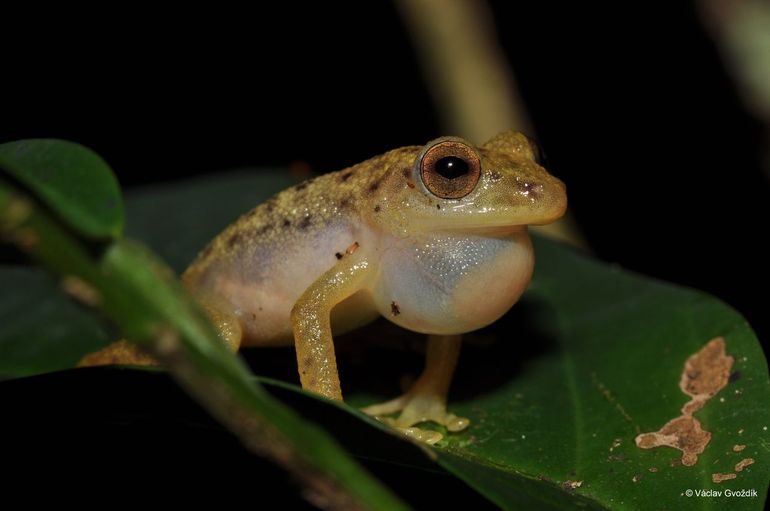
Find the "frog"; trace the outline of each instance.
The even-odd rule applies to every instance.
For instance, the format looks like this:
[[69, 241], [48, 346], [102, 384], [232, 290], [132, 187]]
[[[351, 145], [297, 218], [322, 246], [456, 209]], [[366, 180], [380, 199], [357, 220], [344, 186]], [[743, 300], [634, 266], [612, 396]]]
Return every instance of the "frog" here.
[[[422, 146], [403, 146], [342, 170], [317, 176], [276, 194], [236, 220], [208, 243], [180, 277], [214, 324], [222, 341], [234, 352], [242, 347], [295, 346], [299, 378], [303, 389], [337, 401], [344, 399], [335, 356], [334, 337], [383, 317], [405, 329], [427, 335], [425, 369], [403, 395], [362, 409], [407, 435], [433, 445], [444, 437], [439, 431], [419, 428], [420, 423], [434, 422], [453, 434], [465, 430], [471, 422], [448, 411], [448, 391], [458, 362], [463, 335], [495, 322], [516, 303], [531, 281], [535, 259], [527, 226], [553, 223], [565, 213], [567, 200], [565, 184], [542, 167], [535, 143], [522, 133], [508, 130], [477, 146], [459, 137], [440, 137]], [[112, 363], [125, 361], [106, 356]]]

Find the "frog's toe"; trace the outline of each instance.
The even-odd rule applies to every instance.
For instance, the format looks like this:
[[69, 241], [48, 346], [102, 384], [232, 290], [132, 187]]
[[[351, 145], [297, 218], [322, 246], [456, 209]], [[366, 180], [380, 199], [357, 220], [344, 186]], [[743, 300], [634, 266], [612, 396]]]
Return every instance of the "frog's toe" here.
[[461, 431], [465, 429], [469, 426], [470, 422], [468, 418], [460, 417], [450, 413], [447, 413], [444, 417], [441, 423], [446, 427], [448, 431], [453, 432], [457, 432]]
[[415, 395], [404, 406], [400, 415], [395, 421], [395, 425], [399, 427], [409, 427], [419, 423], [431, 421], [445, 426], [451, 432], [459, 432], [466, 428], [469, 424], [469, 420], [466, 418], [459, 417], [447, 411], [444, 400], [430, 395]]
[[366, 414], [372, 416], [377, 417], [397, 412], [403, 410], [408, 398], [407, 394], [386, 402], [372, 405], [362, 408], [361, 411]]
[[113, 365], [158, 365], [157, 361], [134, 344], [126, 340], [121, 340], [115, 342], [100, 350], [86, 355], [79, 360], [76, 367], [83, 367]]
[[433, 445], [442, 439], [443, 435], [439, 432], [435, 431], [422, 429], [415, 427], [404, 428], [396, 427], [400, 432], [406, 436], [428, 444]]
[[[437, 432], [413, 427], [417, 424], [425, 422], [433, 422], [443, 425], [449, 432], [458, 432], [467, 428], [470, 422], [467, 418], [460, 417], [446, 411], [445, 399], [429, 394], [407, 394], [393, 400], [364, 408], [364, 412], [401, 431], [408, 436], [431, 444], [435, 443], [443, 437]], [[396, 418], [382, 416], [400, 411], [400, 415]]]

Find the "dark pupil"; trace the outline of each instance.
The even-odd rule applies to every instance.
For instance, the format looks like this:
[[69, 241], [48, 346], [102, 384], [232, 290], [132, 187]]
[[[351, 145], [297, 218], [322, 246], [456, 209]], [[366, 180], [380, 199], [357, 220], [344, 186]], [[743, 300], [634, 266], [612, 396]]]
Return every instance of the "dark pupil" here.
[[453, 179], [464, 175], [468, 173], [469, 169], [468, 163], [461, 158], [454, 156], [446, 156], [435, 162], [435, 172], [447, 179]]

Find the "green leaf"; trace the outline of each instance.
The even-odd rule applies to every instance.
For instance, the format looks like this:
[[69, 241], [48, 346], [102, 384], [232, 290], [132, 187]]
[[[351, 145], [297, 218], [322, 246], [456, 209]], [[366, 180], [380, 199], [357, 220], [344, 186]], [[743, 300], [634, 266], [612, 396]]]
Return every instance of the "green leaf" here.
[[101, 157], [89, 149], [73, 142], [53, 139], [30, 139], [0, 144], [0, 170], [7, 173], [31, 191], [73, 229], [83, 236], [96, 239], [109, 239], [118, 237], [122, 232], [124, 219], [122, 199], [117, 181], [111, 170]]
[[[268, 173], [245, 169], [227, 174], [226, 178], [203, 178], [172, 185], [158, 185], [127, 194], [126, 205], [129, 221], [126, 228], [128, 236], [142, 239], [158, 252], [173, 269], [180, 274], [202, 246], [228, 223], [277, 191], [297, 182], [288, 173], [276, 171]], [[101, 322], [91, 313], [74, 304], [41, 269], [0, 266], [0, 339], [0, 379], [33, 375], [73, 367], [81, 357], [109, 344], [116, 336], [107, 335]]]
[[[441, 466], [505, 509], [561, 509], [574, 507], [620, 509], [700, 509], [716, 507], [712, 499], [685, 496], [686, 489], [757, 489], [759, 497], [729, 499], [731, 509], [762, 509], [770, 479], [770, 421], [770, 386], [766, 361], [754, 334], [741, 316], [715, 298], [606, 266], [560, 245], [536, 237], [537, 267], [532, 287], [512, 311], [494, 325], [468, 336], [450, 398], [451, 411], [472, 418], [468, 431], [451, 435], [435, 449]], [[216, 231], [290, 181], [286, 175], [240, 173], [137, 193], [127, 199], [129, 218], [128, 233], [146, 240], [180, 271]], [[735, 358], [731, 383], [694, 415], [713, 436], [695, 467], [671, 466], [681, 453], [668, 447], [642, 451], [633, 443], [637, 433], [655, 431], [673, 418], [688, 399], [677, 387], [685, 360], [715, 336], [725, 337], [727, 352]], [[360, 347], [368, 334], [382, 339], [407, 335], [379, 322], [374, 329], [340, 339], [340, 365], [347, 402], [358, 406], [396, 395], [400, 377], [406, 372], [417, 373], [421, 367], [420, 355], [371, 345]], [[246, 350], [246, 356], [260, 374], [284, 366], [292, 378], [294, 359], [290, 350]], [[736, 462], [751, 457], [757, 461], [731, 481], [711, 483], [711, 473], [733, 473]], [[365, 444], [373, 423], [363, 417], [359, 434]], [[415, 465], [394, 451], [390, 462]], [[561, 486], [569, 480], [583, 484], [569, 491]], [[747, 445], [741, 453], [732, 451], [735, 444]], [[315, 416], [321, 423], [330, 419], [322, 412]], [[152, 221], [163, 213], [164, 223]], [[5, 358], [7, 343], [0, 346]], [[316, 399], [296, 391], [304, 399]]]
[[189, 394], [193, 396], [209, 413], [222, 423], [253, 453], [268, 457], [291, 472], [317, 497], [335, 507], [350, 506], [381, 510], [409, 509], [384, 486], [364, 471], [328, 433], [303, 419], [289, 408], [270, 397], [254, 379], [240, 357], [230, 352], [220, 341], [213, 327], [164, 262], [139, 243], [131, 240], [119, 240], [94, 253], [46, 211], [36, 205], [14, 186], [0, 180], [0, 234], [58, 277], [67, 291], [117, 325], [122, 335], [148, 350]]
[[84, 354], [97, 350], [110, 342], [110, 337], [92, 313], [83, 309], [58, 290], [46, 273], [36, 268], [0, 267], [0, 280], [3, 288], [0, 293], [0, 380], [37, 374], [73, 367]]
[[[507, 383], [454, 406], [454, 411], [477, 419], [468, 432], [474, 441], [451, 436], [444, 450], [468, 461], [482, 460], [504, 471], [533, 477], [544, 476], [555, 482], [583, 481], [575, 491], [608, 508], [653, 509], [710, 509], [709, 499], [685, 496], [686, 489], [757, 489], [759, 498], [730, 499], [730, 509], [762, 509], [770, 479], [770, 384], [766, 360], [758, 341], [744, 319], [731, 308], [704, 293], [677, 287], [606, 266], [546, 240], [535, 240], [538, 265], [535, 282], [524, 303], [530, 324], [525, 335], [515, 335], [517, 343], [540, 343], [538, 349], [518, 363], [519, 368]], [[695, 416], [713, 437], [695, 466], [671, 465], [682, 453], [669, 448], [642, 450], [633, 442], [638, 433], [656, 431], [676, 416], [689, 399], [678, 387], [685, 360], [717, 335], [725, 337], [727, 353], [735, 358], [732, 381]], [[734, 464], [749, 456], [758, 462], [738, 474], [735, 480], [719, 484], [712, 483], [712, 473], [735, 473]], [[443, 458], [442, 465], [470, 481], [475, 475], [455, 459]], [[499, 488], [482, 488], [502, 506], [495, 493]], [[748, 446], [739, 454], [732, 450], [736, 443]]]

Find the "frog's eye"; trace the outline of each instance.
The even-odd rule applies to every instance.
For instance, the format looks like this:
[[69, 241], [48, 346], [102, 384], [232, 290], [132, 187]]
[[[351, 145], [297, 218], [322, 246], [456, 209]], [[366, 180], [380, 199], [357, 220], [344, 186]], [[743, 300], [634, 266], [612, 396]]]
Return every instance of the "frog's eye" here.
[[481, 172], [481, 161], [476, 151], [467, 144], [457, 140], [443, 140], [436, 143], [425, 150], [418, 161], [420, 176], [427, 189], [433, 194], [442, 198], [456, 199], [468, 195], [475, 187], [479, 180]]

